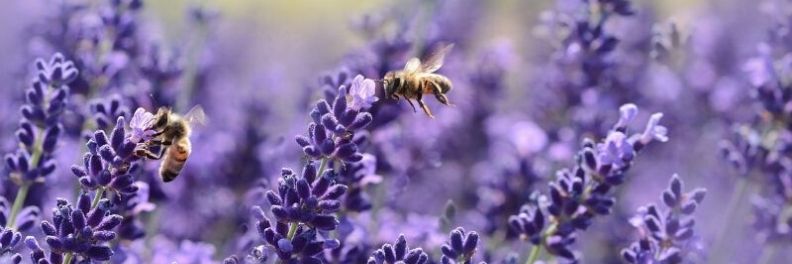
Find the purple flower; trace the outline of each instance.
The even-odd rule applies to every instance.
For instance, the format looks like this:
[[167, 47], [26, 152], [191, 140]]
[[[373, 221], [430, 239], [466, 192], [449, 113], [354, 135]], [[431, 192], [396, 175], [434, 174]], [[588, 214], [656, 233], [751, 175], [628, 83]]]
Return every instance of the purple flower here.
[[28, 248], [32, 251], [31, 256], [33, 263], [63, 263], [65, 258], [80, 261], [108, 261], [113, 254], [113, 250], [105, 244], [115, 239], [118, 234], [113, 230], [122, 223], [123, 217], [116, 214], [109, 214], [109, 201], [105, 199], [98, 200], [97, 204], [92, 204], [91, 199], [86, 193], [82, 193], [79, 197], [76, 204], [72, 205], [67, 200], [57, 199], [57, 207], [53, 209], [52, 221], [41, 221], [41, 230], [46, 236], [45, 240], [49, 247], [50, 253], [48, 258], [44, 256], [44, 251], [33, 236], [28, 236], [25, 240]]
[[358, 111], [364, 110], [370, 108], [374, 102], [378, 101], [379, 98], [375, 95], [376, 84], [373, 80], [364, 78], [362, 75], [358, 75], [352, 80], [347, 99], [349, 108]]
[[648, 122], [645, 130], [641, 136], [640, 141], [643, 145], [647, 144], [653, 140], [658, 140], [656, 141], [664, 142], [668, 141], [667, 132], [667, 128], [663, 126], [659, 125], [660, 120], [662, 119], [663, 115], [662, 113], [656, 113], [651, 116]]
[[[643, 135], [638, 134], [628, 137], [626, 128], [622, 122], [636, 111], [632, 106], [622, 107], [622, 118], [609, 132], [604, 142], [596, 144], [590, 140], [584, 140], [582, 149], [577, 154], [575, 167], [559, 170], [556, 174], [555, 179], [549, 183], [547, 195], [525, 205], [519, 214], [509, 218], [509, 225], [524, 239], [547, 250], [551, 254], [575, 261], [580, 257], [570, 247], [576, 240], [578, 231], [587, 229], [597, 215], [606, 215], [611, 213], [616, 201], [612, 193], [614, 188], [621, 185], [638, 152], [644, 148]], [[665, 128], [660, 134], [658, 124], [661, 114], [656, 114], [651, 117], [647, 130], [665, 136]]]
[[399, 263], [410, 264], [423, 264], [429, 262], [429, 258], [422, 248], [416, 248], [410, 249], [403, 234], [398, 237], [398, 238], [395, 244], [385, 244], [379, 249], [373, 252], [366, 264], [395, 264]]
[[695, 222], [692, 215], [705, 197], [706, 189], [698, 188], [683, 194], [683, 183], [675, 173], [669, 183], [668, 189], [664, 191], [661, 197], [666, 210], [662, 210], [657, 206], [653, 204], [640, 208], [639, 213], [631, 222], [638, 228], [641, 236], [638, 242], [633, 243], [630, 247], [622, 250], [622, 256], [628, 263], [683, 263], [691, 251], [696, 250], [691, 245], [690, 241], [694, 240], [694, 230]]
[[150, 141], [156, 133], [151, 127], [155, 121], [154, 114], [151, 113], [142, 108], [138, 108], [134, 113], [129, 123], [130, 129], [131, 129], [130, 133], [129, 140], [134, 143], [138, 143], [146, 141]]
[[449, 241], [440, 248], [443, 255], [441, 259], [441, 263], [446, 264], [454, 264], [458, 263], [462, 264], [473, 263], [472, 260], [473, 256], [476, 252], [476, 248], [479, 242], [479, 236], [477, 232], [473, 231], [466, 233], [463, 227], [459, 227], [450, 232]]

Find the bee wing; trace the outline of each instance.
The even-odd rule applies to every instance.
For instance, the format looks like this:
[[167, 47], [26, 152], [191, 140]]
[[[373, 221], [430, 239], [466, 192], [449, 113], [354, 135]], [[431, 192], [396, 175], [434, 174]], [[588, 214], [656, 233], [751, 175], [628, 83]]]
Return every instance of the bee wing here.
[[450, 52], [454, 45], [452, 44], [445, 44], [435, 50], [425, 59], [421, 65], [420, 71], [424, 73], [431, 73], [436, 71], [443, 66], [444, 59], [445, 55]]
[[204, 126], [207, 122], [208, 120], [203, 109], [200, 105], [196, 105], [187, 112], [183, 117], [184, 120], [188, 122], [191, 126], [197, 125]]
[[408, 60], [404, 68], [404, 71], [409, 73], [413, 73], [418, 71], [420, 69], [421, 65], [421, 61], [417, 58], [412, 58]]

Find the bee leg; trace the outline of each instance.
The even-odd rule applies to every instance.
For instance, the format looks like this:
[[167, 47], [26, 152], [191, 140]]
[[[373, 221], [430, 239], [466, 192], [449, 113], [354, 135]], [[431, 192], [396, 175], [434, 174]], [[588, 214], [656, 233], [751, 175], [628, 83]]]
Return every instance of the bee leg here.
[[417, 101], [419, 105], [422, 109], [430, 118], [434, 118], [434, 117], [431, 112], [431, 111], [428, 107], [424, 102], [421, 95], [419, 95], [416, 101]]
[[164, 148], [162, 148], [159, 154], [159, 155], [154, 153], [147, 149], [145, 148], [139, 147], [135, 149], [136, 156], [143, 157], [154, 160], [158, 160], [162, 158], [164, 153]]
[[451, 105], [447, 97], [443, 94], [436, 91], [435, 94], [436, 99], [441, 103], [445, 105]]
[[416, 108], [410, 99], [405, 97], [406, 102], [407, 101], [414, 111], [415, 112], [417, 112], [417, 109]]
[[436, 83], [432, 83], [433, 89], [433, 93], [436, 99], [441, 103], [445, 105], [450, 105], [450, 104], [447, 97], [440, 91], [442, 91], [440, 86]]

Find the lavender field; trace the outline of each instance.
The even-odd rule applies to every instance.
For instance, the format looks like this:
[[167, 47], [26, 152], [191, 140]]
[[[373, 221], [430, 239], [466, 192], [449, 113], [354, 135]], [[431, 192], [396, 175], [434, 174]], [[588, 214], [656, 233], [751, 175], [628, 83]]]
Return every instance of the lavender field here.
[[374, 1], [250, 0], [5, 0], [0, 11], [0, 158], [0, 264], [179, 263], [377, 264], [486, 263], [659, 263], [792, 263], [792, 1], [786, 0], [502, 0], [378, 0]]

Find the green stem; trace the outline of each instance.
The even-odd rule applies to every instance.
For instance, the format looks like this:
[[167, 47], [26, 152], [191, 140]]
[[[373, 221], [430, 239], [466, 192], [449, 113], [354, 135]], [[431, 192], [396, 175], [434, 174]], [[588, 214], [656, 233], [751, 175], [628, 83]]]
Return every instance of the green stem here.
[[101, 199], [103, 195], [105, 190], [104, 187], [99, 187], [97, 190], [96, 194], [92, 201], [91, 206], [92, 209], [97, 207], [99, 202]]
[[[737, 182], [733, 190], [725, 212], [724, 219], [725, 223], [723, 223], [717, 233], [716, 239], [710, 252], [729, 252], [723, 249], [726, 236], [730, 231], [735, 217], [733, 217], [742, 201], [746, 199], [744, 196], [748, 193], [747, 191], [750, 184], [749, 180], [743, 177], [739, 177]], [[716, 257], [709, 259], [713, 262], [709, 263], [720, 263], [719, 260], [723, 257], [727, 257], [728, 254], [715, 254]]]
[[72, 262], [73, 254], [69, 252], [70, 253], [66, 253], [64, 256], [62, 264], [70, 264]]
[[541, 251], [542, 245], [534, 245], [532, 248], [527, 260], [525, 263], [526, 264], [531, 264], [535, 263], [539, 256]]
[[297, 229], [299, 225], [300, 224], [294, 223], [292, 223], [288, 232], [287, 237], [288, 240], [292, 240], [294, 237], [296, 233]]
[[320, 166], [318, 170], [317, 177], [322, 177], [323, 174], [326, 169], [328, 162], [329, 164], [329, 159], [327, 158], [323, 158], [320, 164]]
[[23, 183], [18, 191], [14, 201], [10, 215], [8, 226], [12, 228], [16, 228], [15, 223], [16, 225], [16, 220], [17, 216], [21, 209], [23, 205], [29, 190], [31, 186], [31, 183]]
[[762, 264], [771, 263], [772, 260], [776, 250], [776, 245], [771, 243], [768, 243], [762, 250], [759, 259], [758, 264]]

